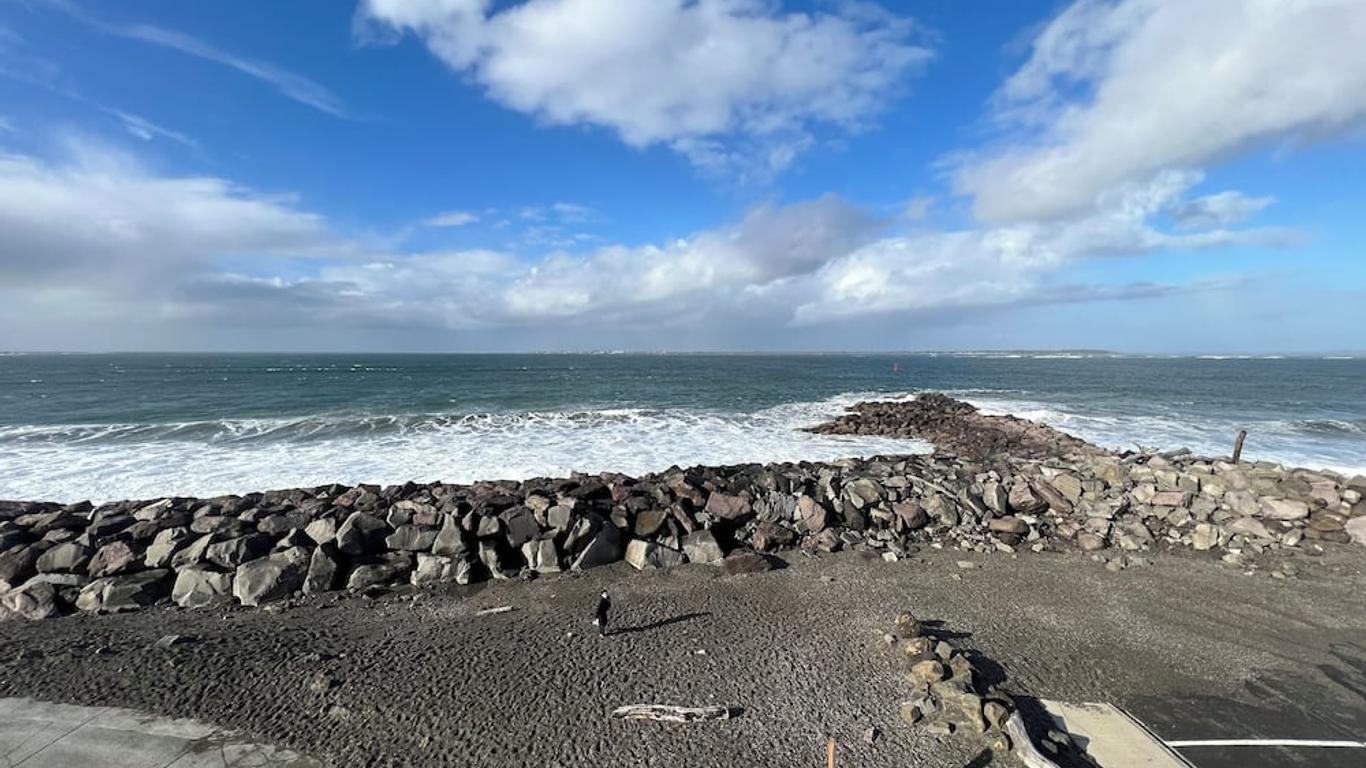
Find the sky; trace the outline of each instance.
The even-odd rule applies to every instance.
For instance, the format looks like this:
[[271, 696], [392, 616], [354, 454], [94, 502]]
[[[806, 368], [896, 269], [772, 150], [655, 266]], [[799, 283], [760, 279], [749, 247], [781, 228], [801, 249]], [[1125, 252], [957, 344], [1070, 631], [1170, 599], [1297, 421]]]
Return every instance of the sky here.
[[333, 2], [0, 0], [0, 350], [203, 351], [901, 350], [1091, 348], [1133, 352], [1322, 352], [1366, 350], [1366, 4], [1358, 0], [1079, 0], [1073, 3], [984, 0], [337, 0]]

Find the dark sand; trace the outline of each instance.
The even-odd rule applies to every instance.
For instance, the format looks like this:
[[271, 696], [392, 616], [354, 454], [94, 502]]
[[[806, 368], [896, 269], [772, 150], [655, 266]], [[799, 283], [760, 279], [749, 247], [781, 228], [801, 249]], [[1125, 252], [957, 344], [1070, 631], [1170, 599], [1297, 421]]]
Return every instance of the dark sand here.
[[[1330, 729], [1361, 732], [1366, 721], [1366, 558], [1342, 551], [1300, 580], [1278, 581], [1189, 556], [1155, 555], [1150, 565], [1113, 574], [1083, 555], [975, 555], [929, 550], [908, 561], [885, 563], [849, 553], [813, 559], [793, 553], [791, 568], [736, 578], [704, 565], [637, 574], [622, 563], [580, 575], [498, 583], [462, 594], [451, 588], [371, 598], [335, 595], [274, 611], [236, 608], [194, 611], [163, 607], [130, 614], [0, 624], [0, 694], [93, 705], [117, 705], [211, 721], [340, 765], [565, 766], [823, 766], [826, 737], [838, 738], [840, 766], [958, 766], [983, 764], [969, 740], [934, 737], [899, 723], [895, 709], [903, 690], [881, 635], [901, 608], [938, 621], [999, 665], [1013, 691], [1042, 697], [1110, 702], [1130, 708], [1166, 736], [1228, 737], [1228, 733], [1174, 733], [1207, 727], [1190, 713], [1241, 712], [1236, 728], [1308, 728], [1316, 738], [1345, 738]], [[646, 702], [688, 704], [722, 703], [745, 708], [736, 720], [683, 726], [611, 721], [607, 713], [617, 705]], [[596, 594], [604, 586], [614, 593], [616, 635], [598, 639], [589, 623]], [[169, 632], [198, 637], [166, 651], [152, 645]], [[475, 616], [476, 609], [514, 604], [513, 613]], [[860, 740], [869, 725], [883, 734], [871, 747]], [[980, 567], [960, 570], [957, 560], [972, 560]]]

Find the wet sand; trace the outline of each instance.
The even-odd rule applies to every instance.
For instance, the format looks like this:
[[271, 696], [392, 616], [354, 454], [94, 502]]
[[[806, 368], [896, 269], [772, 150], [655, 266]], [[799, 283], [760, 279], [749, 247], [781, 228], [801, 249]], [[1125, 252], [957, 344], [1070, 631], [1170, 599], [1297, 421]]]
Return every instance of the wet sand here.
[[[1280, 582], [1186, 555], [1153, 555], [1150, 565], [1113, 573], [1081, 554], [972, 555], [928, 549], [908, 560], [886, 564], [851, 552], [817, 558], [790, 553], [790, 568], [734, 578], [706, 565], [637, 574], [624, 564], [529, 582], [496, 582], [479, 589], [400, 590], [374, 599], [336, 593], [274, 609], [185, 610], [167, 607], [114, 616], [80, 615], [50, 621], [0, 623], [0, 694], [80, 704], [125, 706], [220, 724], [338, 765], [565, 766], [820, 766], [827, 736], [838, 739], [841, 766], [964, 766], [979, 756], [969, 739], [936, 737], [898, 722], [895, 708], [904, 691], [881, 635], [902, 608], [936, 621], [998, 665], [1011, 691], [1028, 696], [1111, 702], [1131, 709], [1165, 736], [1201, 725], [1182, 711], [1241, 711], [1249, 724], [1362, 731], [1366, 720], [1366, 560], [1353, 551], [1333, 554], [1302, 578]], [[612, 721], [609, 710], [626, 703], [725, 704], [745, 709], [737, 720], [682, 726]], [[589, 623], [597, 592], [603, 587], [613, 591], [615, 634], [599, 639]], [[197, 638], [167, 649], [154, 647], [158, 638], [173, 633]], [[511, 613], [477, 616], [478, 609], [513, 604]], [[883, 734], [872, 746], [861, 740], [870, 725]]]

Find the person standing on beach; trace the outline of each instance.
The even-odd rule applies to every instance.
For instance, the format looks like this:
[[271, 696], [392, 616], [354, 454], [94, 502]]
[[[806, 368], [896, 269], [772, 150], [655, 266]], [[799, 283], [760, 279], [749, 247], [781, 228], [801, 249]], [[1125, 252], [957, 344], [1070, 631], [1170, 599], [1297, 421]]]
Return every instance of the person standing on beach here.
[[594, 623], [597, 627], [600, 635], [605, 637], [607, 633], [608, 614], [610, 609], [611, 603], [608, 591], [602, 590], [599, 601], [597, 605]]

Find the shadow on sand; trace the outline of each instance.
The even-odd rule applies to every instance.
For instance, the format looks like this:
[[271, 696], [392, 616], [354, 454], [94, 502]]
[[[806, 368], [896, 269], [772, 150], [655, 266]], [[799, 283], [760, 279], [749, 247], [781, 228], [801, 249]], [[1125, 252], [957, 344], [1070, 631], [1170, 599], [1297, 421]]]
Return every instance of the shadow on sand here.
[[708, 616], [711, 616], [709, 612], [683, 614], [645, 624], [620, 628], [611, 630], [606, 634], [610, 636], [614, 635], [646, 632]]

